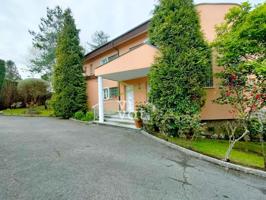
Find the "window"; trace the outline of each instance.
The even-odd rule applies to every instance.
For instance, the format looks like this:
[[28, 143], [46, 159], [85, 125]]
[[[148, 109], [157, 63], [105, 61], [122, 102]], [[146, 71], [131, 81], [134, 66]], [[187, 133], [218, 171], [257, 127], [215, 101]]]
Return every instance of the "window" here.
[[108, 100], [110, 98], [109, 93], [109, 88], [105, 88], [103, 92], [104, 94], [104, 100]]
[[114, 54], [114, 55], [107, 57], [103, 58], [100, 62], [100, 65], [103, 65], [109, 62], [110, 62], [118, 57], [118, 54]]
[[108, 58], [108, 62], [109, 62], [117, 58], [118, 56], [118, 54], [115, 54], [109, 57]]
[[100, 65], [103, 65], [107, 63], [108, 62], [108, 58], [104, 58], [100, 61]]
[[118, 87], [114, 87], [109, 89], [110, 98], [116, 97], [120, 95], [118, 95], [119, 91], [118, 93]]
[[115, 87], [111, 88], [104, 88], [104, 92], [103, 90], [104, 94], [104, 100], [112, 99], [113, 98], [119, 96], [118, 87]]

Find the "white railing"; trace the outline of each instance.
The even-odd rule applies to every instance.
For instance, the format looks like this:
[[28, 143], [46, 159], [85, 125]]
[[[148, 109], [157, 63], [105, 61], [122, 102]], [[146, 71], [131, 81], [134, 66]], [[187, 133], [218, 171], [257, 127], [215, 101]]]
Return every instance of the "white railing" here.
[[[127, 105], [127, 103], [131, 103], [132, 105], [132, 102], [130, 102], [122, 100], [106, 100], [108, 101], [104, 101], [104, 114], [107, 115], [117, 115], [122, 119], [133, 119], [133, 113], [135, 112], [128, 112], [126, 111]], [[100, 119], [99, 118], [99, 104], [95, 104], [92, 108], [94, 115], [94, 120]]]

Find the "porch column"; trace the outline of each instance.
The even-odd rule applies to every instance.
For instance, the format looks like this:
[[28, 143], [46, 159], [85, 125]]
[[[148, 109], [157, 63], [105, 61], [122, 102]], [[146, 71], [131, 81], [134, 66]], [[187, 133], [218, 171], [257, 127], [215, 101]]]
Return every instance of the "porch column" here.
[[103, 79], [100, 75], [98, 78], [98, 98], [99, 114], [99, 122], [104, 122], [104, 105], [103, 90]]

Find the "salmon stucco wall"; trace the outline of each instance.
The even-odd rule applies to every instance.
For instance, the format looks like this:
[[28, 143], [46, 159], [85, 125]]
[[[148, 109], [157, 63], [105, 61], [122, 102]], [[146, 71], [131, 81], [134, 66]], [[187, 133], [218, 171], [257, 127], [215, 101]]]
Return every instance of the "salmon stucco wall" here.
[[134, 96], [135, 110], [137, 105], [148, 103], [147, 102], [147, 77], [142, 77], [144, 78], [139, 78], [137, 79], [124, 81], [120, 83], [120, 92], [121, 100], [126, 100], [126, 94], [125, 89], [126, 85], [133, 85], [134, 91]]

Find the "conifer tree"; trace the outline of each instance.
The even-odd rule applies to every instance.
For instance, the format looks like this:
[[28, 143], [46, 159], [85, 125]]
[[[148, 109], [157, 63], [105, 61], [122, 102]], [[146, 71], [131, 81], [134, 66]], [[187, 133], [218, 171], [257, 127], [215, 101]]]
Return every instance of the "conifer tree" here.
[[82, 63], [83, 57], [83, 51], [81, 45], [80, 47], [79, 31], [76, 27], [75, 22], [72, 16], [70, 8], [64, 12], [64, 20], [63, 27], [60, 33], [59, 33], [56, 50], [56, 64], [54, 68], [54, 72], [53, 83], [55, 93], [53, 96], [53, 106], [55, 111], [55, 115], [59, 117], [66, 118], [72, 117], [74, 113], [80, 110], [82, 111], [86, 110], [86, 90], [85, 81], [83, 75]]
[[4, 82], [6, 70], [5, 67], [5, 61], [0, 59], [0, 92], [1, 90]]
[[160, 110], [164, 113], [170, 111], [178, 114], [179, 115], [189, 115], [198, 114], [204, 102], [204, 88], [211, 75], [211, 66], [210, 51], [201, 31], [200, 28], [199, 18], [192, 0], [160, 0], [154, 11], [154, 15], [151, 21], [149, 29], [149, 36], [151, 43], [158, 47], [161, 53], [153, 65], [149, 76], [149, 80], [151, 88], [149, 96], [150, 96], [150, 101]]

